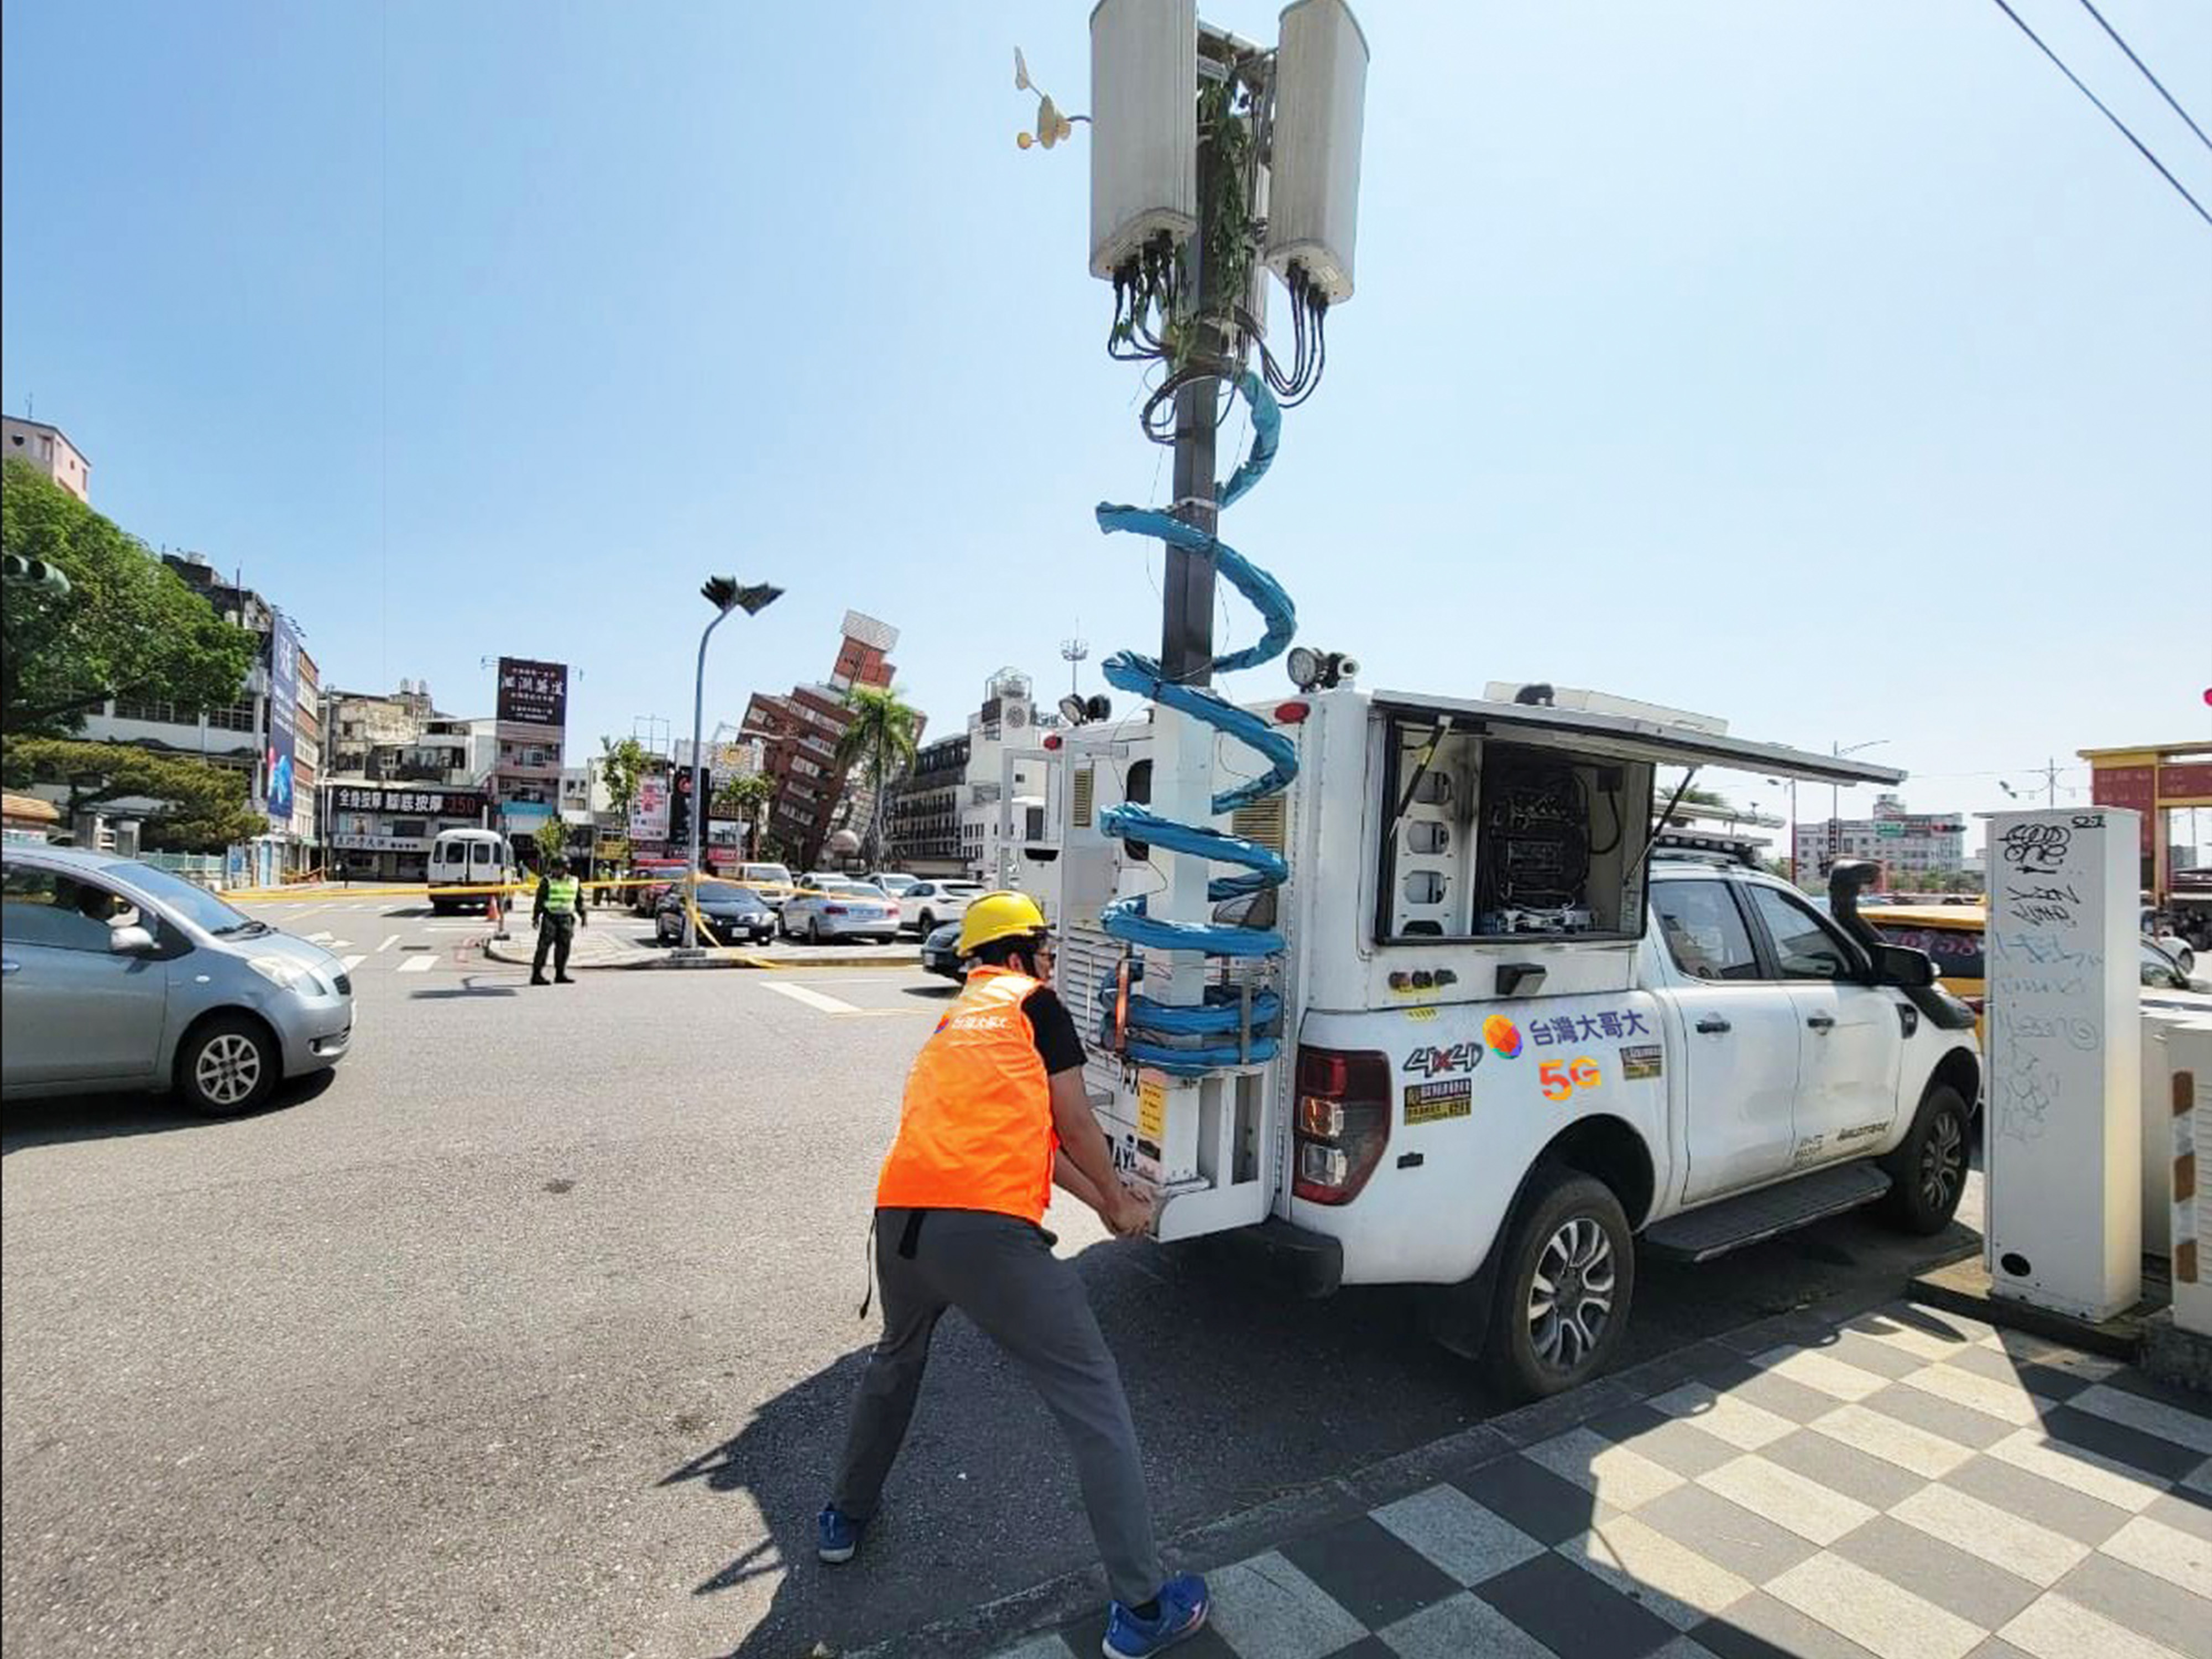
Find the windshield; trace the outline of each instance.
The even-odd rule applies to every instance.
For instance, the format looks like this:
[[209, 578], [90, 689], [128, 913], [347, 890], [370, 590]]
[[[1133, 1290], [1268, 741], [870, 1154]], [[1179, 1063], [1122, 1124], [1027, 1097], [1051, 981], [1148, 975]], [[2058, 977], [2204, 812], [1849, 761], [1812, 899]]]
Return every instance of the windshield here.
[[228, 936], [256, 931], [270, 931], [266, 925], [251, 917], [211, 891], [151, 866], [133, 862], [111, 866], [104, 872], [131, 885], [177, 915], [210, 933]]
[[743, 875], [749, 881], [789, 885], [791, 879], [787, 867], [775, 864], [749, 864], [743, 868]]
[[740, 904], [757, 902], [757, 897], [750, 889], [725, 882], [702, 882], [696, 890], [699, 902]]
[[837, 881], [824, 884], [824, 892], [842, 896], [883, 900], [885, 896], [881, 890], [863, 884], [849, 881]]

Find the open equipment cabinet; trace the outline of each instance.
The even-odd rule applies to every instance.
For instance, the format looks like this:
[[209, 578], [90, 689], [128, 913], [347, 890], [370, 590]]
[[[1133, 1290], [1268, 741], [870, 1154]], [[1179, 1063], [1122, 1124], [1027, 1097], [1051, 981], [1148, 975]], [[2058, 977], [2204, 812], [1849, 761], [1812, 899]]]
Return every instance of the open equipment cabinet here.
[[1446, 711], [1428, 716], [1395, 708], [1385, 714], [1382, 797], [1395, 806], [1381, 842], [1374, 941], [1383, 946], [1543, 938], [1632, 939], [1642, 933], [1644, 826], [1650, 821], [1651, 763], [1594, 756], [1543, 733], [1503, 740]]

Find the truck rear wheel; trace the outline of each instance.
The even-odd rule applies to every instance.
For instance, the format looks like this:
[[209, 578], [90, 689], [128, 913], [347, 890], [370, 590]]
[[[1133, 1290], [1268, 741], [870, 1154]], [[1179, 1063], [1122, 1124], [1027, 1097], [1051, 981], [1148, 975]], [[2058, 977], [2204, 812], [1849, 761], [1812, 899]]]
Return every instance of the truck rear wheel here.
[[1905, 1140], [1880, 1163], [1893, 1183], [1882, 1205], [1884, 1215], [1899, 1230], [1922, 1237], [1942, 1232], [1951, 1222], [1961, 1199], [1971, 1150], [1969, 1109], [1957, 1091], [1946, 1084], [1931, 1086]]
[[1484, 1361], [1492, 1382], [1516, 1400], [1541, 1399], [1579, 1385], [1604, 1371], [1620, 1346], [1632, 1299], [1635, 1270], [1633, 1240], [1623, 1207], [1611, 1188], [1592, 1176], [1562, 1168], [1553, 1173], [1549, 1186], [1523, 1205], [1504, 1245]]

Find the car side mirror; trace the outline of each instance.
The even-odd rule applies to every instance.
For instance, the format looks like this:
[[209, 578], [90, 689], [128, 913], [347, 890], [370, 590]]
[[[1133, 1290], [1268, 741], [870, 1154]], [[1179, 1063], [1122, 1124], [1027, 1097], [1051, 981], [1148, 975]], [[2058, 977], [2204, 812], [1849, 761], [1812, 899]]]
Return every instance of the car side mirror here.
[[110, 929], [107, 951], [116, 954], [145, 954], [155, 951], [156, 943], [154, 935], [146, 928], [137, 926], [126, 926]]
[[1936, 983], [1938, 976], [1932, 958], [1924, 951], [1905, 946], [1885, 944], [1875, 948], [1872, 955], [1875, 983], [1909, 990], [1929, 988]]

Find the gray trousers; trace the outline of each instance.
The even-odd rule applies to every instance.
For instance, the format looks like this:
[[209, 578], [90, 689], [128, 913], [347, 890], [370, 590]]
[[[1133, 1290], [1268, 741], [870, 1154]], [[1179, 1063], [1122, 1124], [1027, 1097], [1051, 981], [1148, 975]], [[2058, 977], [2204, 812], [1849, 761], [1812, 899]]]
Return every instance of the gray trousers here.
[[1115, 1365], [1072, 1266], [1054, 1255], [1045, 1233], [1018, 1218], [981, 1212], [927, 1210], [909, 1257], [899, 1252], [913, 1211], [885, 1208], [876, 1217], [876, 1262], [884, 1327], [861, 1385], [832, 1500], [849, 1518], [872, 1518], [915, 1407], [934, 1328], [947, 1307], [957, 1308], [1022, 1366], [1066, 1437], [1112, 1596], [1131, 1606], [1152, 1600], [1165, 1580], [1154, 1536], [1134, 1427]]

